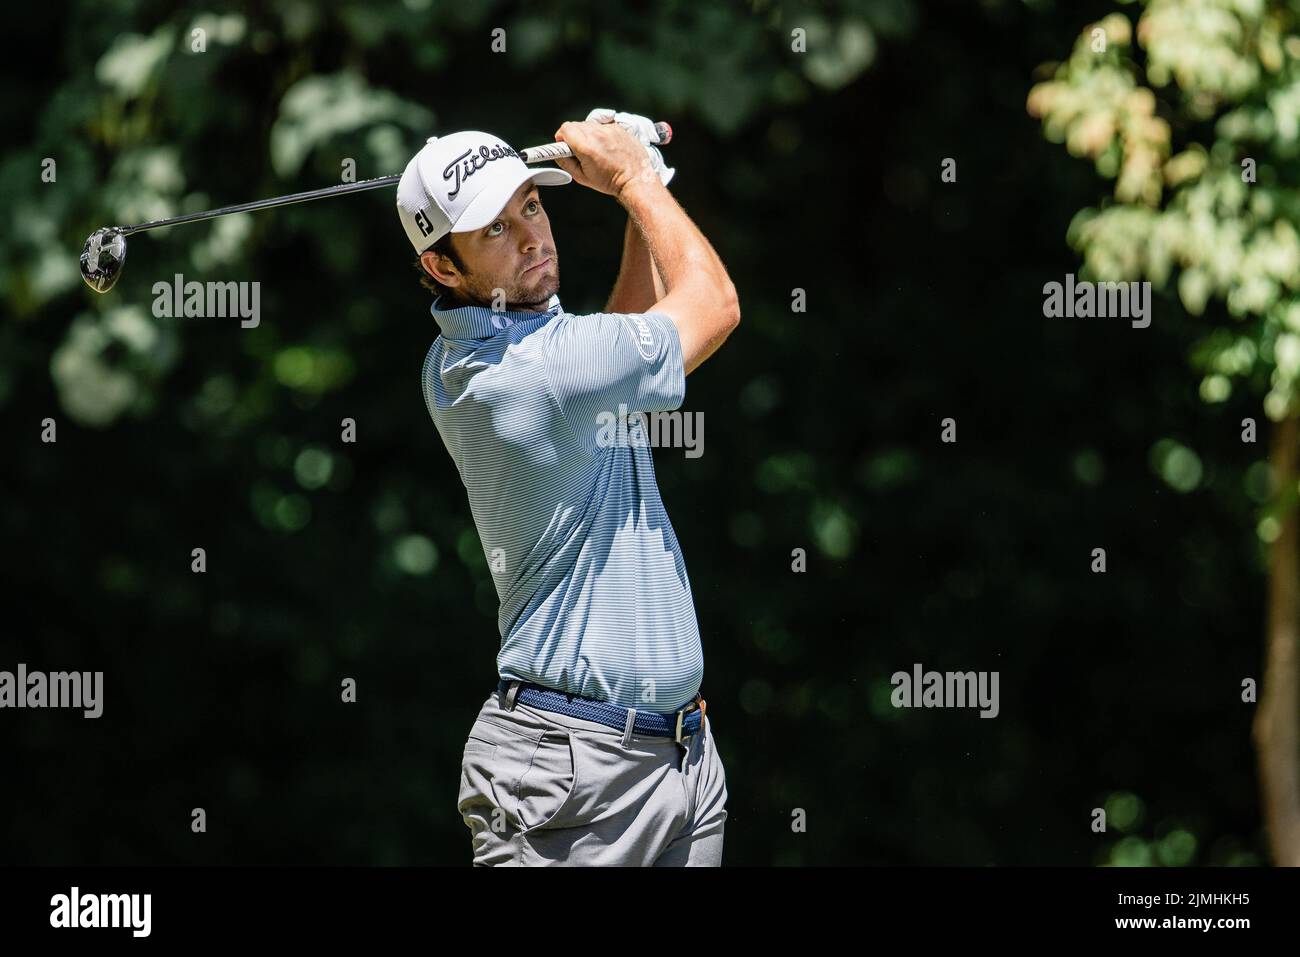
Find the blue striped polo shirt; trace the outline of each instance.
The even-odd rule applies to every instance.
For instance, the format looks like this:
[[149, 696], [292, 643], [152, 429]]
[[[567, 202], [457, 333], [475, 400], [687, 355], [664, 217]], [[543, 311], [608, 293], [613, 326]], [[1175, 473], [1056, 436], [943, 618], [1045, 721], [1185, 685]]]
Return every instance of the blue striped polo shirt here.
[[463, 483], [499, 601], [498, 674], [641, 710], [672, 711], [685, 705], [702, 686], [703, 654], [691, 590], [679, 544], [660, 497], [651, 456], [640, 415], [679, 408], [685, 397], [685, 371], [678, 332], [668, 315], [654, 312], [575, 315], [563, 311], [557, 294], [544, 312], [502, 311], [475, 306], [431, 310], [441, 331], [425, 357], [422, 374], [425, 403]]

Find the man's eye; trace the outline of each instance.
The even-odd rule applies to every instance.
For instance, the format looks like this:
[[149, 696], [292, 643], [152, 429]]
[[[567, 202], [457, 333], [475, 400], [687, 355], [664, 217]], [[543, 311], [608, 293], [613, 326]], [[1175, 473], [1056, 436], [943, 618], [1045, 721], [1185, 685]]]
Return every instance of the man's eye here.
[[540, 209], [540, 205], [538, 200], [534, 199], [529, 202], [529, 207], [535, 207]]
[[490, 226], [488, 234], [490, 236], [499, 235], [499, 233], [493, 233], [492, 230], [499, 226], [504, 226], [499, 220]]

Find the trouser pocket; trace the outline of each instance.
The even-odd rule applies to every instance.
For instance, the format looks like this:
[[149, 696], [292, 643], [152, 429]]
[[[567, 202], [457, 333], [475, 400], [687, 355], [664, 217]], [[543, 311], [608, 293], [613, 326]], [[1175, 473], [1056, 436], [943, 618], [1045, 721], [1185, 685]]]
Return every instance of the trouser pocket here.
[[550, 728], [513, 727], [506, 723], [508, 718], [495, 715], [476, 720], [465, 743], [458, 807], [473, 832], [477, 826], [487, 826], [496, 834], [505, 836], [508, 831], [531, 832], [557, 823], [566, 811], [577, 787], [579, 766], [568, 731]]
[[541, 735], [534, 748], [531, 760], [519, 781], [516, 791], [516, 814], [525, 837], [539, 830], [559, 825], [566, 820], [579, 784], [580, 765], [577, 759], [575, 735], [565, 731], [549, 730]]

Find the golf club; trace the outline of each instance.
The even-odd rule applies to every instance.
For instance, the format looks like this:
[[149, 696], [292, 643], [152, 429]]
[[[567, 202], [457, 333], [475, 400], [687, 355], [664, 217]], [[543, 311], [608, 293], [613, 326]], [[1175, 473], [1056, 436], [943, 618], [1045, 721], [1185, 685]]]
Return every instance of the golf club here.
[[[157, 228], [211, 219], [231, 214], [272, 208], [395, 185], [400, 179], [401, 173], [382, 177], [234, 205], [135, 225], [102, 227], [87, 238], [80, 256], [81, 275], [90, 288], [101, 294], [111, 290], [120, 276], [126, 257], [126, 236]], [[558, 142], [523, 149], [518, 154], [527, 165], [569, 157], [574, 155], [566, 143]], [[654, 145], [664, 145], [671, 141], [673, 131], [667, 122], [656, 122], [655, 127], [658, 138]]]

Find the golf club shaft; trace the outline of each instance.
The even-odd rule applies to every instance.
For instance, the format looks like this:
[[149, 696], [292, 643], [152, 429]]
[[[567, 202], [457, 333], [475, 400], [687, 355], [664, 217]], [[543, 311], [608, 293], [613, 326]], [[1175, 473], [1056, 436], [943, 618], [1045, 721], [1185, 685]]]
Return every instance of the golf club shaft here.
[[[400, 180], [401, 173], [387, 176], [255, 201], [135, 225], [116, 227], [124, 237], [151, 229], [198, 221], [238, 213], [278, 207], [351, 193], [365, 191], [395, 184]], [[520, 157], [527, 165], [569, 157], [573, 155], [567, 144], [560, 142], [527, 148], [520, 152]], [[671, 128], [665, 123], [655, 123], [661, 145], [671, 140]]]
[[397, 183], [400, 178], [399, 174], [383, 177], [261, 200], [134, 225], [118, 228], [124, 236], [160, 227], [176, 225], [243, 212], [248, 212], [277, 207], [355, 192], [359, 192]]

